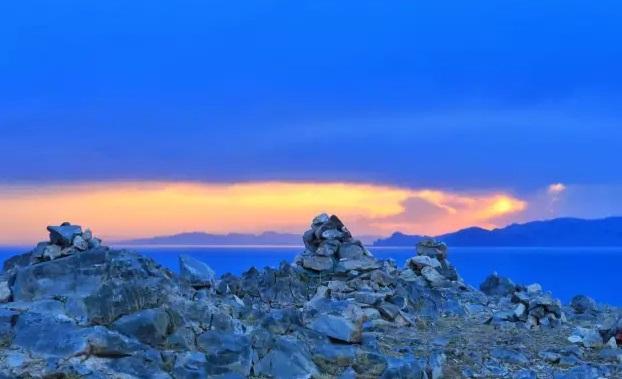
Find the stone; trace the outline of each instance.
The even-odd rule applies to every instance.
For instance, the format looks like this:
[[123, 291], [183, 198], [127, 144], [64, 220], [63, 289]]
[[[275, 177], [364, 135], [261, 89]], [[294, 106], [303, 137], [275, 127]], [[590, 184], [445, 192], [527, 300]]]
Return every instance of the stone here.
[[529, 295], [533, 295], [538, 294], [542, 292], [542, 287], [541, 285], [537, 283], [534, 283], [526, 286], [526, 291]]
[[494, 348], [490, 351], [491, 356], [501, 361], [510, 363], [515, 364], [525, 364], [529, 363], [528, 358], [522, 353], [518, 351], [510, 349], [504, 348]]
[[91, 230], [92, 229], [87, 228], [83, 231], [82, 236], [82, 238], [86, 241], [88, 242], [93, 239], [93, 234]]
[[338, 254], [338, 258], [343, 259], [359, 259], [366, 255], [364, 247], [358, 243], [353, 242], [351, 243], [344, 243], [340, 246]]
[[579, 314], [582, 314], [594, 311], [596, 308], [596, 302], [591, 298], [584, 295], [578, 295], [573, 297], [571, 301], [571, 306], [574, 311]]
[[167, 312], [161, 309], [147, 309], [120, 318], [112, 324], [112, 328], [126, 335], [131, 336], [144, 343], [153, 346], [158, 346], [163, 345], [170, 331], [171, 320]]
[[62, 247], [67, 247], [71, 246], [75, 237], [82, 234], [82, 230], [80, 226], [76, 225], [72, 225], [68, 223], [64, 223], [60, 226], [48, 226], [47, 229], [50, 233], [50, 240], [52, 244], [58, 245]]
[[525, 304], [521, 303], [519, 303], [514, 310], [514, 316], [515, 318], [520, 320], [525, 321], [527, 315], [526, 311], [527, 311]]
[[438, 242], [433, 239], [427, 239], [417, 243], [416, 248], [417, 255], [428, 256], [439, 260], [443, 260], [447, 258], [447, 245], [441, 242]]
[[433, 287], [437, 286], [441, 286], [445, 284], [446, 283], [446, 279], [435, 269], [434, 268], [429, 266], [426, 266], [421, 269], [421, 274]]
[[310, 379], [318, 376], [319, 372], [317, 367], [311, 358], [311, 354], [303, 344], [295, 338], [287, 336], [282, 336], [277, 339], [272, 349], [253, 366], [254, 373], [268, 377], [278, 379]]
[[362, 330], [360, 321], [358, 322], [339, 315], [327, 314], [321, 314], [310, 323], [309, 328], [317, 332], [325, 335], [333, 339], [349, 343], [353, 343], [360, 342]]
[[10, 287], [9, 286], [8, 281], [4, 280], [0, 280], [0, 303], [5, 303], [11, 300], [11, 296], [12, 296]]
[[322, 256], [327, 256], [331, 257], [335, 255], [336, 255], [337, 251], [340, 250], [340, 242], [336, 240], [327, 240], [321, 242], [320, 245], [315, 252], [315, 254]]
[[74, 237], [72, 244], [72, 246], [76, 249], [80, 251], [84, 251], [88, 249], [89, 248], [89, 244], [88, 243], [81, 235], [78, 235]]
[[248, 336], [218, 331], [208, 331], [197, 336], [197, 344], [200, 350], [206, 353], [208, 377], [230, 373], [236, 373], [244, 376], [248, 376], [251, 370], [252, 358], [251, 342]]
[[415, 271], [420, 271], [424, 267], [440, 268], [441, 264], [438, 259], [434, 258], [424, 255], [412, 257], [406, 260], [405, 267], [409, 268]]
[[44, 248], [42, 256], [46, 259], [49, 260], [53, 260], [59, 258], [61, 255], [61, 247], [57, 245], [49, 245]]
[[207, 370], [207, 361], [205, 355], [202, 353], [194, 351], [190, 351], [188, 352], [184, 352], [178, 355], [175, 360], [175, 365], [172, 371], [175, 378], [184, 379], [208, 379]]
[[382, 264], [371, 257], [365, 256], [358, 259], [340, 259], [336, 266], [336, 270], [339, 272], [345, 272], [357, 270], [360, 271], [368, 271], [380, 268]]
[[338, 230], [334, 229], [330, 229], [323, 231], [321, 234], [321, 238], [330, 240], [333, 239], [340, 239], [344, 237], [344, 233]]
[[510, 279], [500, 276], [495, 272], [486, 278], [484, 282], [480, 286], [480, 290], [487, 295], [492, 296], [507, 296], [513, 294], [516, 290], [516, 286]]
[[328, 271], [333, 269], [334, 263], [333, 259], [331, 257], [319, 256], [304, 256], [302, 259], [302, 267], [315, 271]]
[[318, 226], [328, 222], [330, 218], [328, 214], [324, 213], [322, 213], [318, 215], [312, 220], [312, 227], [314, 226]]
[[195, 288], [212, 287], [214, 286], [215, 278], [216, 275], [212, 268], [204, 262], [187, 255], [183, 254], [179, 256], [180, 278]]

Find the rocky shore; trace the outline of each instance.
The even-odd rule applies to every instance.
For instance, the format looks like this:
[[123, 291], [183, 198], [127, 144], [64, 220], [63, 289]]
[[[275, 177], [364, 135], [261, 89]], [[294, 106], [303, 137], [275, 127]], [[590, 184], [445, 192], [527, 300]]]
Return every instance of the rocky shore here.
[[88, 230], [68, 223], [49, 227], [50, 241], [40, 243], [30, 252], [7, 259], [0, 275], [0, 378], [397, 378], [555, 378], [622, 378], [622, 310], [598, 304], [586, 296], [577, 296], [566, 306], [537, 284], [521, 285], [493, 273], [478, 289], [466, 285], [450, 262], [447, 245], [430, 239], [420, 242], [404, 267], [399, 267], [391, 260], [377, 260], [336, 216], [317, 215], [303, 238], [305, 249], [293, 262], [282, 262], [277, 268], [251, 268], [238, 277], [228, 273], [218, 278], [207, 264], [185, 255], [179, 257], [179, 274], [171, 272], [150, 259], [131, 251], [108, 248]]

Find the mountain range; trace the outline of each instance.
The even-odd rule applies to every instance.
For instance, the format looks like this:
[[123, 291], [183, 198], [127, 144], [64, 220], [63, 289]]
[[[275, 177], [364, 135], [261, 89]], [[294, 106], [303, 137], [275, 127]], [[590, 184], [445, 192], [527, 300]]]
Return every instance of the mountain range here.
[[[522, 224], [512, 224], [506, 227], [489, 230], [477, 227], [471, 227], [451, 233], [435, 236], [435, 238], [444, 242], [451, 246], [584, 246], [622, 246], [622, 217], [609, 217], [609, 218], [589, 220], [574, 218], [560, 218], [542, 221], [535, 221]], [[374, 241], [373, 246], [413, 246], [419, 241], [427, 237], [420, 235], [410, 235], [397, 232], [387, 238]]]
[[[535, 221], [522, 224], [512, 224], [506, 227], [489, 230], [477, 227], [472, 227], [433, 237], [452, 246], [622, 246], [622, 217], [611, 217], [591, 220], [575, 218], [560, 218], [542, 221]], [[300, 234], [274, 232], [270, 231], [259, 234], [231, 233], [227, 234], [214, 234], [202, 232], [193, 232], [121, 241], [117, 241], [117, 245], [293, 245], [300, 246], [302, 242]], [[428, 237], [421, 235], [411, 235], [398, 232], [386, 238], [380, 238], [376, 236], [363, 236], [362, 241], [366, 244], [380, 247], [385, 246], [413, 246], [419, 241]]]

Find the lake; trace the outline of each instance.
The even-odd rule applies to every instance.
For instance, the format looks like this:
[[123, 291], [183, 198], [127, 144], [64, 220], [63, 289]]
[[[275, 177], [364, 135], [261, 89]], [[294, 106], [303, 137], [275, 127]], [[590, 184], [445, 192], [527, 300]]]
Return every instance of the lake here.
[[[496, 271], [501, 275], [508, 276], [517, 283], [527, 284], [537, 282], [567, 303], [575, 294], [586, 294], [601, 302], [622, 306], [622, 287], [619, 280], [619, 275], [622, 268], [622, 247], [603, 248], [599, 247], [573, 248], [515, 248], [501, 247], [497, 248], [455, 247], [449, 249], [449, 258], [466, 282], [477, 287], [491, 272]], [[227, 272], [239, 274], [252, 266], [260, 268], [267, 266], [277, 266], [281, 260], [291, 261], [302, 249], [298, 247], [191, 247], [133, 247], [133, 249], [151, 257], [163, 265], [175, 271], [178, 269], [177, 254], [182, 253], [190, 255], [206, 262], [219, 274]], [[370, 249], [375, 256], [382, 259], [393, 258], [401, 266], [407, 258], [415, 254], [414, 248], [403, 248], [379, 247]], [[13, 255], [27, 251], [29, 248], [9, 247], [0, 247], [0, 261]]]

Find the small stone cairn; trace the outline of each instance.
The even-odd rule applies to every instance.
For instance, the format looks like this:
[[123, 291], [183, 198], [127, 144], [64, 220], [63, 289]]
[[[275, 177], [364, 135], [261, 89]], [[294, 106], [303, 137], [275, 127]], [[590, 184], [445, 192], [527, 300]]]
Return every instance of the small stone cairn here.
[[489, 322], [502, 322], [504, 321], [525, 323], [526, 327], [533, 329], [540, 327], [556, 327], [566, 321], [566, 317], [562, 310], [561, 300], [555, 298], [549, 293], [543, 291], [541, 285], [536, 283], [527, 286], [517, 285], [508, 278], [500, 276], [495, 272], [488, 277], [480, 286], [480, 290], [487, 295], [497, 298], [502, 308], [512, 308], [509, 310], [502, 310], [495, 312]]
[[50, 234], [50, 238], [49, 242], [40, 242], [30, 255], [30, 264], [35, 264], [41, 262], [52, 260], [71, 255], [101, 246], [101, 240], [93, 236], [93, 234], [90, 229], [82, 230], [81, 226], [77, 225], [73, 225], [68, 222], [64, 222], [59, 226], [48, 226], [47, 229]]
[[405, 264], [404, 270], [400, 273], [400, 277], [407, 281], [415, 281], [424, 279], [432, 286], [444, 286], [451, 282], [461, 280], [456, 270], [447, 259], [448, 251], [446, 244], [430, 238], [418, 242], [416, 248], [417, 255], [408, 259]]
[[379, 268], [379, 262], [374, 259], [372, 255], [364, 246], [361, 241], [353, 239], [352, 234], [336, 215], [328, 216], [325, 212], [314, 218], [311, 224], [311, 228], [304, 233], [303, 240], [306, 250], [296, 259], [296, 263], [308, 270], [320, 273], [327, 272], [345, 273], [351, 271], [366, 271]]

